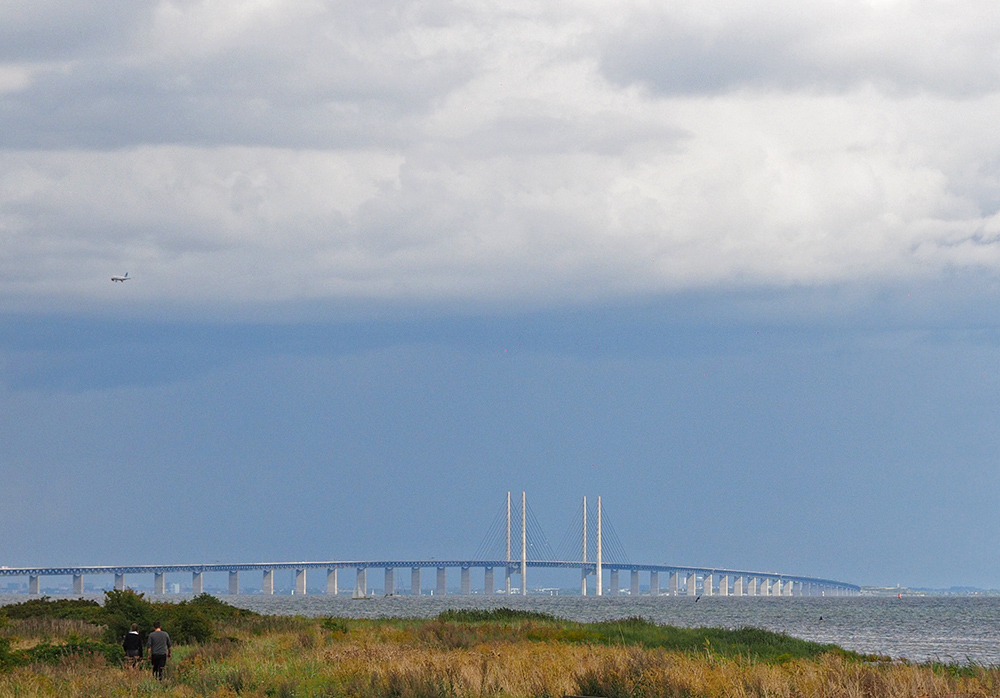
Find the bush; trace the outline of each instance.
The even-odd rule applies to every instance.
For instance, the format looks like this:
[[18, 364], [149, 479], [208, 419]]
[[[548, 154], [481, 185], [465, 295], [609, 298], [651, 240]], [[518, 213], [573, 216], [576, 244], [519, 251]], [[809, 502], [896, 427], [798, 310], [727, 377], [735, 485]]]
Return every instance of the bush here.
[[9, 619], [46, 618], [77, 619], [98, 624], [102, 623], [103, 610], [98, 602], [92, 600], [78, 599], [67, 599], [53, 600], [47, 596], [42, 597], [15, 604], [4, 606], [0, 612], [4, 616]]

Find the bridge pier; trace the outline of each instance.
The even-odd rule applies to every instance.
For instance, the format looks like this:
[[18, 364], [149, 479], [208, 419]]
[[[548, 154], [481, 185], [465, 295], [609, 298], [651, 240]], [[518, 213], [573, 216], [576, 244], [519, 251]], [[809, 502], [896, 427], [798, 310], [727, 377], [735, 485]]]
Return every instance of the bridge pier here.
[[437, 573], [435, 593], [436, 595], [445, 596], [447, 592], [446, 567], [437, 567]]
[[73, 593], [78, 595], [82, 595], [83, 593], [84, 584], [83, 575], [73, 575], [73, 581], [72, 583]]
[[714, 573], [709, 573], [704, 575], [703, 580], [703, 595], [708, 596], [714, 596]]
[[772, 581], [771, 596], [782, 596], [784, 581], [779, 578]]
[[294, 575], [295, 585], [295, 595], [307, 595], [307, 577], [305, 568], [301, 568], [299, 569], [295, 569]]
[[581, 570], [581, 595], [586, 597], [587, 593], [587, 584], [588, 570], [585, 568]]
[[494, 568], [490, 567], [484, 568], [484, 595], [491, 595], [495, 594], [494, 573]]
[[125, 587], [125, 575], [122, 573], [115, 573], [114, 589], [118, 591], [124, 591]]
[[411, 570], [411, 595], [421, 595], [421, 568], [417, 567], [413, 567]]
[[728, 574], [726, 575], [721, 575], [719, 581], [718, 591], [718, 595], [723, 596], [729, 596], [730, 592], [730, 578]]
[[461, 567], [461, 595], [471, 595], [471, 577], [470, 568], [466, 567]]
[[154, 589], [153, 591], [154, 595], [161, 595], [165, 594], [165, 574], [161, 572], [154, 572]]
[[395, 594], [394, 580], [394, 568], [384, 568], [384, 595], [391, 596]]
[[668, 574], [668, 594], [672, 596], [678, 595], [679, 581], [680, 572], [674, 571], [669, 573]]
[[38, 575], [29, 575], [28, 590], [29, 594], [37, 595], [40, 594], [40, 579]]
[[613, 596], [618, 596], [620, 588], [619, 575], [619, 570], [611, 568], [609, 584], [608, 595]]
[[734, 580], [733, 591], [733, 595], [741, 597], [744, 595], [744, 577], [741, 575], [737, 575]]
[[230, 595], [239, 595], [239, 571], [230, 571], [228, 578], [228, 591]]
[[336, 596], [338, 593], [338, 581], [337, 568], [328, 568], [326, 586], [326, 594]]
[[754, 596], [758, 595], [758, 581], [756, 577], [747, 577], [747, 595]]
[[639, 574], [639, 570], [631, 570], [630, 581], [630, 596], [639, 596], [640, 591]]
[[659, 585], [659, 575], [657, 571], [651, 571], [650, 573], [649, 594], [652, 596], [658, 596], [660, 592]]
[[203, 593], [203, 571], [196, 571], [192, 573], [192, 594], [197, 595]]
[[693, 572], [688, 575], [687, 580], [687, 586], [686, 591], [688, 596], [697, 596], [697, 574]]
[[366, 572], [367, 572], [366, 568], [360, 567], [356, 571], [356, 582], [354, 595], [364, 597], [368, 595], [367, 590]]
[[262, 571], [262, 594], [267, 595], [274, 595], [274, 574], [272, 569], [266, 569]]

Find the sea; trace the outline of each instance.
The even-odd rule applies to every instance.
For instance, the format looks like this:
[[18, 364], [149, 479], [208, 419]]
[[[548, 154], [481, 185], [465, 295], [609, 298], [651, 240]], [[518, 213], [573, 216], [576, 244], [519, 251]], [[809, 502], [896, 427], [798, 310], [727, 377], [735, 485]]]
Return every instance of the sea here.
[[[574, 621], [606, 621], [638, 616], [657, 623], [688, 627], [758, 627], [817, 642], [836, 644], [848, 650], [919, 662], [935, 662], [1000, 666], [1000, 596], [933, 596], [779, 597], [660, 597], [504, 596], [415, 596], [403, 595], [356, 600], [346, 595], [277, 595], [271, 596], [247, 594], [234, 596], [220, 595], [227, 603], [266, 614], [366, 618], [397, 617], [432, 617], [447, 609], [469, 608], [480, 609], [503, 607], [541, 612]], [[19, 603], [31, 598], [23, 594], [0, 594], [0, 604]], [[181, 594], [168, 597], [178, 601], [191, 596]]]

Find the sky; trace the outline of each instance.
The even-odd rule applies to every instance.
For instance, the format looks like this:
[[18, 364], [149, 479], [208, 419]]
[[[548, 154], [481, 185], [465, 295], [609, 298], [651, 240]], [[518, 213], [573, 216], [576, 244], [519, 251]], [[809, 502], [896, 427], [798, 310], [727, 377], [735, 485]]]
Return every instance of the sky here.
[[554, 546], [573, 527], [582, 496], [598, 497], [632, 561], [773, 571], [875, 585], [1000, 587], [997, 435], [1000, 431], [1000, 5], [983, 0], [735, 0], [646, 2], [217, 0], [16, 0], [0, 5], [0, 564], [7, 566], [472, 556], [509, 491], [522, 492]]

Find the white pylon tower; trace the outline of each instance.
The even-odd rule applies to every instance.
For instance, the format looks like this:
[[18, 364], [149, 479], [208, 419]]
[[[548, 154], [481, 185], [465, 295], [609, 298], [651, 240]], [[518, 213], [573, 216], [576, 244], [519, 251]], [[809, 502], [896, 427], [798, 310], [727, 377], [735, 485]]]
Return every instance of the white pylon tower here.
[[510, 491], [507, 492], [506, 545], [506, 555], [505, 576], [505, 594], [510, 596], [511, 590], [510, 576], [511, 572], [510, 564], [511, 560], [511, 502]]
[[[587, 499], [584, 494], [583, 499], [582, 536], [582, 562], [587, 563]], [[585, 566], [581, 572], [581, 596], [587, 596], [587, 570]]]
[[596, 561], [596, 596], [603, 596], [602, 567], [602, 512], [601, 497], [598, 495], [597, 514], [597, 538]]
[[527, 593], [526, 574], [526, 564], [527, 560], [526, 555], [526, 494], [523, 490], [522, 495], [521, 511], [522, 515], [522, 539], [521, 562], [521, 595], [525, 597]]

